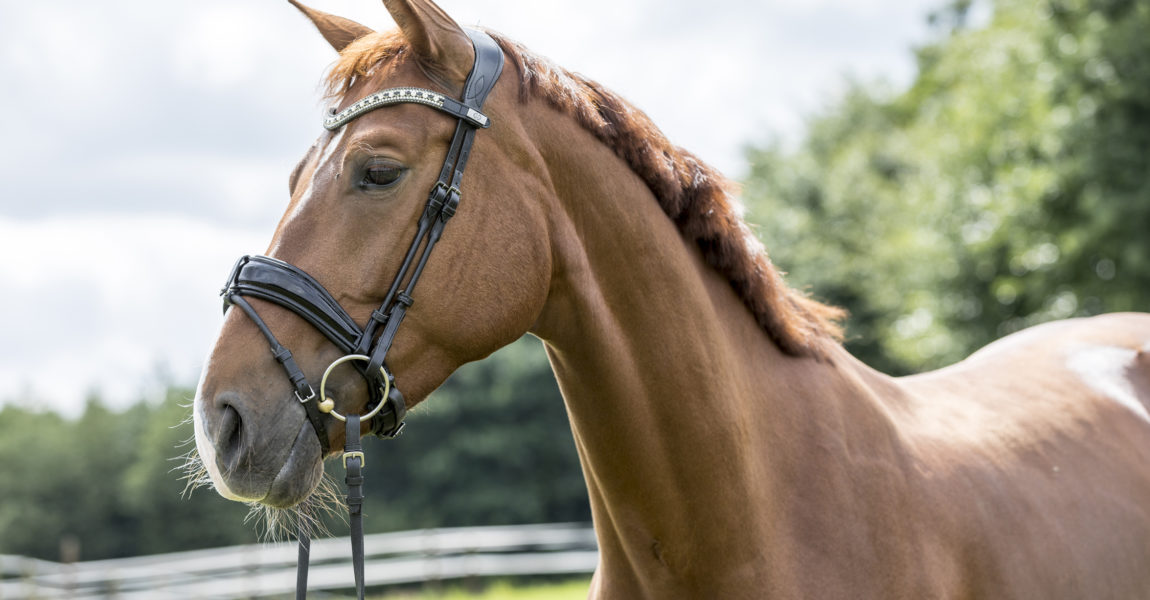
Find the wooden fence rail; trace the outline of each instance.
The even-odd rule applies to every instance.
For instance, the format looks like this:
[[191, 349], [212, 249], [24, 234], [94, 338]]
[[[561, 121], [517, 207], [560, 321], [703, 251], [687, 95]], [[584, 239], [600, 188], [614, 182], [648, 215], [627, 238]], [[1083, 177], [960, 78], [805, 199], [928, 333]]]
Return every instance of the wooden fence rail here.
[[[260, 544], [118, 559], [63, 564], [17, 556], [0, 555], [0, 600], [105, 599], [138, 600], [264, 598], [290, 595], [294, 590], [296, 550], [295, 544]], [[436, 529], [368, 535], [365, 540], [365, 580], [368, 587], [494, 576], [580, 574], [594, 571], [598, 558], [594, 531], [586, 524], [530, 525]], [[309, 589], [315, 591], [345, 590], [353, 586], [348, 538], [313, 540]]]

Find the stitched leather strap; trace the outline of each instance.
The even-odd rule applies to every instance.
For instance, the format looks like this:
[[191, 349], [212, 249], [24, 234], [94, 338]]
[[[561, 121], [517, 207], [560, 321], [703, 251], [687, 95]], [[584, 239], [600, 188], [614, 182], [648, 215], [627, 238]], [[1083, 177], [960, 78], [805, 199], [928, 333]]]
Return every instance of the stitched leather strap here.
[[[437, 181], [432, 190], [417, 226], [417, 232], [379, 312], [386, 315], [382, 332], [370, 352], [371, 359], [364, 369], [365, 376], [378, 385], [382, 383], [375, 381], [408, 309], [414, 301], [412, 293], [435, 245], [441, 237], [446, 223], [455, 213], [461, 198], [460, 186], [477, 129], [473, 122], [461, 118], [457, 123], [450, 147]], [[500, 76], [503, 64], [503, 52], [491, 37], [481, 31], [467, 30], [475, 51], [475, 64], [464, 86], [463, 103], [479, 111]], [[365, 329], [365, 334], [379, 322], [374, 319]], [[417, 253], [419, 257], [409, 277], [408, 272]], [[360, 339], [360, 351], [366, 351], [365, 339]]]
[[315, 431], [321, 447], [321, 456], [325, 456], [331, 450], [323, 415], [318, 408], [316, 394], [290, 352], [281, 344], [255, 310], [241, 295], [224, 291], [225, 305], [233, 304], [239, 306], [249, 317], [268, 341], [275, 359], [281, 364], [294, 388], [295, 397], [304, 405], [306, 416]]
[[304, 319], [345, 352], [350, 352], [362, 332], [355, 322], [325, 288], [309, 275], [295, 266], [275, 258], [258, 256], [242, 256], [233, 269], [232, 274], [222, 293], [226, 296], [236, 295], [253, 297], [272, 302], [286, 308]]

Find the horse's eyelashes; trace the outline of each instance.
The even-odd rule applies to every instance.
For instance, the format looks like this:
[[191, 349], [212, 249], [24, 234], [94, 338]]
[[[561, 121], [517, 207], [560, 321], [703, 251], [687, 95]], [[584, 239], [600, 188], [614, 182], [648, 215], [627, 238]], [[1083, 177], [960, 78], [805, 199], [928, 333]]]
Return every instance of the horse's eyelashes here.
[[392, 165], [373, 165], [366, 168], [361, 185], [370, 188], [376, 188], [389, 187], [395, 184], [402, 176], [405, 170], [404, 168]]

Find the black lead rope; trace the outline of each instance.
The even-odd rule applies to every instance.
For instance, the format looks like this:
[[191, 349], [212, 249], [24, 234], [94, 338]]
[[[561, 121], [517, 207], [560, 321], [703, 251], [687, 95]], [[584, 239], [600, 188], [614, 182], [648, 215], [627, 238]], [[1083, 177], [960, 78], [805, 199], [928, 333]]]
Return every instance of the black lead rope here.
[[[364, 600], [365, 592], [364, 567], [365, 556], [362, 506], [364, 501], [363, 485], [364, 481], [362, 470], [365, 464], [365, 457], [361, 443], [360, 422], [360, 415], [348, 415], [346, 419], [346, 439], [343, 457], [345, 472], [345, 481], [348, 491], [346, 499], [349, 513], [349, 525], [352, 549], [353, 573], [358, 600]], [[310, 537], [307, 532], [306, 517], [301, 513], [298, 517], [298, 543], [296, 600], [306, 600], [306, 595], [310, 556]]]
[[354, 577], [358, 600], [364, 600], [365, 591], [364, 576], [364, 537], [362, 517], [362, 508], [364, 499], [363, 490], [364, 478], [362, 472], [364, 464], [364, 455], [360, 441], [360, 415], [348, 415], [346, 421], [346, 440], [343, 461], [345, 468], [345, 481], [348, 490], [347, 499], [349, 514]]
[[307, 531], [305, 522], [305, 518], [302, 514], [298, 516], [297, 529], [298, 548], [297, 559], [297, 573], [296, 600], [306, 600], [306, 595], [308, 575], [308, 570], [310, 562], [310, 537]]

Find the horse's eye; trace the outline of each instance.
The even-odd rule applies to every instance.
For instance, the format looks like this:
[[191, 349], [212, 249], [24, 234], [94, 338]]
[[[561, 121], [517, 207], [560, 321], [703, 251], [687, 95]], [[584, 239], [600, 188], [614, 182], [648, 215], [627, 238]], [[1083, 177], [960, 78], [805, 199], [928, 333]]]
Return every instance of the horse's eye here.
[[406, 169], [395, 165], [372, 164], [365, 169], [363, 178], [361, 182], [361, 187], [368, 188], [385, 188], [394, 185], [401, 177]]

